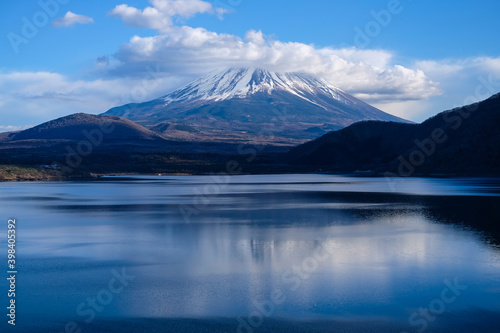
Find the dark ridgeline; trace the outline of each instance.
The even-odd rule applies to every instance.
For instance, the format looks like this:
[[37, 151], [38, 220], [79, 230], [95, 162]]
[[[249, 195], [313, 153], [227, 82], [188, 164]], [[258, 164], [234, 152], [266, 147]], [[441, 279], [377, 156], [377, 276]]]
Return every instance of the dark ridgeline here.
[[287, 155], [287, 160], [292, 164], [335, 172], [353, 172], [357, 170], [388, 171], [401, 176], [410, 176], [420, 174], [500, 174], [500, 132], [498, 128], [500, 124], [500, 93], [482, 102], [441, 113], [419, 124], [405, 124], [390, 122], [366, 121], [357, 123], [341, 130], [330, 133], [292, 149]]

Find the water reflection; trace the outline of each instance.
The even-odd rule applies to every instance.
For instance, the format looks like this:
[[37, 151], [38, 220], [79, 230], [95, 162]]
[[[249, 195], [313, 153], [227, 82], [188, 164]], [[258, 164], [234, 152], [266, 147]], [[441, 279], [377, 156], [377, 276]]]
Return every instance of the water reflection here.
[[[74, 317], [77, 304], [106, 285], [112, 269], [127, 267], [137, 278], [113, 306], [106, 309], [105, 316], [132, 317], [230, 317], [248, 315], [258, 302], [268, 300], [275, 289], [282, 291], [287, 301], [276, 308], [274, 316], [290, 318], [349, 318], [366, 317], [389, 318], [405, 321], [414, 310], [427, 304], [441, 292], [445, 279], [457, 279], [468, 286], [467, 292], [447, 308], [447, 312], [482, 309], [499, 312], [500, 252], [497, 246], [500, 199], [497, 180], [455, 180], [411, 179], [406, 182], [316, 175], [284, 176], [241, 176], [222, 182], [209, 177], [151, 177], [113, 178], [91, 183], [34, 183], [0, 184], [3, 217], [15, 214], [20, 223], [20, 244], [25, 282], [20, 296], [26, 315]], [[197, 210], [187, 222], [179, 207], [190, 207]], [[324, 260], [314, 259], [319, 248], [328, 252]]]

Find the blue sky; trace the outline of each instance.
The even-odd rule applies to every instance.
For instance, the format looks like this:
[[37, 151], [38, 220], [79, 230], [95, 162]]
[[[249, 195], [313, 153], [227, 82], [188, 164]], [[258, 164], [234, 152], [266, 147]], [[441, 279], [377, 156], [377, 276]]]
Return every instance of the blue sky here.
[[141, 102], [161, 96], [217, 67], [254, 65], [277, 71], [302, 71], [322, 76], [340, 88], [388, 112], [416, 121], [421, 121], [443, 110], [482, 99], [500, 90], [500, 19], [500, 2], [491, 0], [476, 1], [378, 0], [364, 1], [218, 0], [214, 1], [192, 0], [127, 0], [115, 1], [27, 0], [2, 5], [0, 43], [0, 131], [19, 129], [76, 112], [101, 113], [114, 106], [130, 102]]

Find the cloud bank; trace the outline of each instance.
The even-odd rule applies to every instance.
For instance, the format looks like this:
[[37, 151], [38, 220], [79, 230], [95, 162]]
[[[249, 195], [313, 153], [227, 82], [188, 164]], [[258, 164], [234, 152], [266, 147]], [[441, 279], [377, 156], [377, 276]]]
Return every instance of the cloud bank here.
[[173, 18], [177, 16], [187, 18], [199, 13], [223, 13], [224, 9], [214, 8], [212, 4], [201, 0], [152, 0], [152, 6], [142, 10], [128, 5], [118, 5], [108, 15], [120, 18], [128, 25], [156, 30], [158, 34], [152, 37], [133, 36], [128, 44], [122, 45], [114, 56], [120, 62], [109, 72], [118, 76], [132, 76], [142, 73], [144, 66], [161, 65], [165, 70], [167, 75], [174, 75], [180, 72], [195, 75], [201, 75], [214, 68], [234, 66], [252, 66], [261, 67], [273, 71], [287, 71], [305, 72], [322, 76], [340, 88], [369, 101], [397, 101], [420, 100], [441, 94], [437, 83], [429, 79], [422, 70], [409, 68], [393, 63], [393, 55], [389, 51], [377, 50], [318, 48], [313, 45], [275, 40], [256, 30], [249, 31], [244, 38], [228, 34], [221, 34], [209, 31], [203, 28], [195, 28], [188, 26], [176, 26]]
[[93, 114], [102, 113], [115, 106], [152, 99], [164, 94], [164, 90], [172, 90], [185, 81], [185, 78], [176, 79], [159, 76], [157, 68], [152, 68], [141, 77], [87, 80], [74, 80], [58, 73], [44, 72], [16, 72], [10, 73], [0, 72], [0, 131], [13, 130], [21, 128], [28, 124], [36, 124], [56, 118], [79, 112], [84, 112]]
[[233, 66], [251, 66], [262, 67], [271, 71], [290, 72], [288, 71], [305, 72], [321, 76], [340, 88], [360, 97], [373, 101], [390, 100], [421, 100], [441, 93], [437, 84], [428, 78], [422, 70], [406, 68], [392, 63], [393, 54], [382, 50], [368, 50], [321, 48], [299, 43], [276, 41], [266, 37], [259, 31], [249, 31], [244, 39], [235, 36], [211, 32], [201, 28], [183, 27], [175, 28], [175, 33], [158, 35], [153, 37], [144, 37], [134, 36], [128, 44], [122, 46], [115, 56], [119, 63], [111, 72], [117, 75], [134, 75], [141, 72], [144, 66], [159, 64], [170, 74], [181, 72], [201, 75], [214, 68]]

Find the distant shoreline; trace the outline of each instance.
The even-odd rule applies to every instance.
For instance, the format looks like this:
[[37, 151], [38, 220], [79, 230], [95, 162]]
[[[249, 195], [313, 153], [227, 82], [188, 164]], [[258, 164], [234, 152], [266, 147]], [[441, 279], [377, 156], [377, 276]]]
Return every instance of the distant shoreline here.
[[[221, 171], [208, 170], [205, 172], [198, 170], [195, 172], [177, 172], [172, 170], [171, 172], [108, 172], [102, 172], [80, 171], [72, 173], [65, 173], [61, 170], [55, 170], [34, 166], [6, 165], [0, 165], [0, 182], [39, 182], [62, 181], [89, 181], [101, 179], [102, 177], [151, 176], [200, 176], [218, 174], [224, 173]], [[353, 177], [379, 177], [398, 178], [398, 175], [384, 172], [366, 171], [349, 172], [345, 173], [339, 172], [302, 170], [288, 170], [284, 172], [271, 172], [274, 170], [254, 170], [236, 175], [290, 174], [320, 174], [341, 175]], [[418, 178], [422, 177], [431, 178], [478, 177], [476, 178], [500, 177], [498, 174], [453, 174], [416, 174], [409, 177], [400, 177], [401, 179], [408, 178]]]

